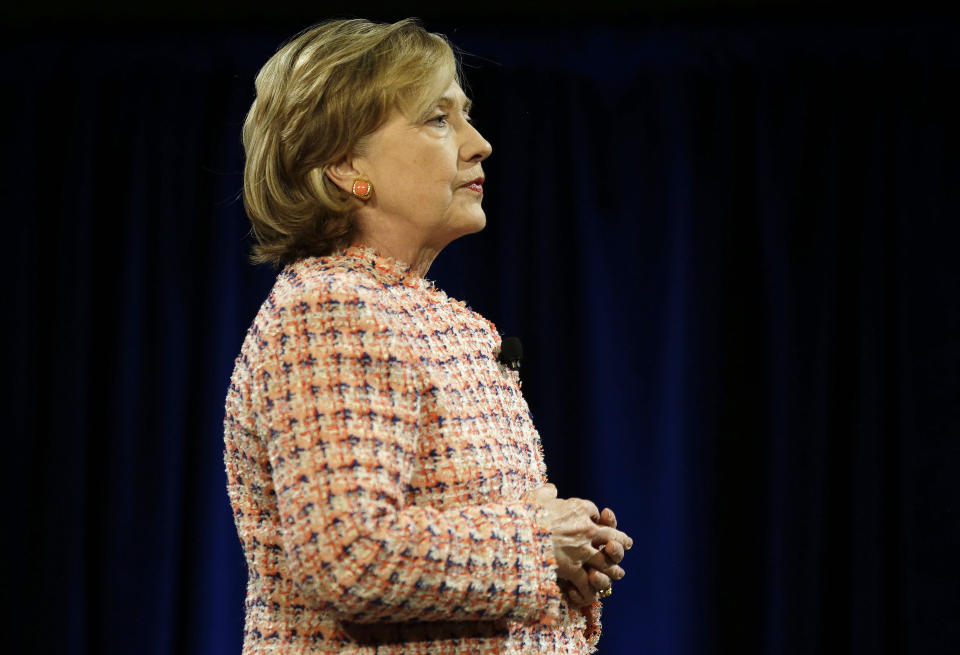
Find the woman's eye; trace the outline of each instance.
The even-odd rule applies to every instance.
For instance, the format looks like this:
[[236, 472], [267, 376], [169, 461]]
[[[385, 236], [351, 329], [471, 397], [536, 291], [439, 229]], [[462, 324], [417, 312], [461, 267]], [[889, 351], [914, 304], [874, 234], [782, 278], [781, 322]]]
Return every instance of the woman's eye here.
[[432, 123], [439, 126], [445, 126], [449, 117], [449, 114], [441, 114], [430, 119], [427, 123]]

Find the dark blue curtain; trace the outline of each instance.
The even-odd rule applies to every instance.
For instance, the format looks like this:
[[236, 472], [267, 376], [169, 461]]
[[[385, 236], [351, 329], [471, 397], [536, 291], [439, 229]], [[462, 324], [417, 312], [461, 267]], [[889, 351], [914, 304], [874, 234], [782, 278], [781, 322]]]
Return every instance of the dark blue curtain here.
[[[559, 27], [428, 24], [462, 46], [479, 126], [495, 147], [487, 168], [487, 231], [451, 244], [430, 275], [525, 344], [524, 389], [544, 441], [549, 470], [562, 495], [581, 495], [614, 508], [636, 542], [605, 614], [601, 653], [863, 653], [946, 654], [960, 651], [960, 456], [960, 207], [956, 83], [960, 52], [955, 24], [921, 20], [805, 22], [771, 20]], [[292, 29], [63, 27], [7, 34], [2, 46], [4, 93], [5, 324], [7, 459], [5, 482], [5, 650], [30, 653], [237, 653], [240, 649], [246, 574], [225, 491], [221, 452], [223, 399], [235, 354], [275, 273], [246, 264], [250, 240], [240, 201], [242, 158], [238, 135], [256, 71]]]

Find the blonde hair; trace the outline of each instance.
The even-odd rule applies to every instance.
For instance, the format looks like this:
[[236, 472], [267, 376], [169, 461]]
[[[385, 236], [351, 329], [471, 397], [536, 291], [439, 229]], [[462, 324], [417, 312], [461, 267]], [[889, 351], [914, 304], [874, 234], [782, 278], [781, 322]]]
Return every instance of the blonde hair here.
[[381, 126], [395, 107], [411, 117], [424, 113], [454, 79], [460, 81], [459, 64], [446, 37], [428, 32], [411, 18], [388, 25], [359, 19], [325, 21], [302, 32], [283, 44], [256, 76], [256, 96], [243, 125], [242, 140], [246, 156], [244, 175], [244, 204], [258, 243], [253, 247], [252, 262], [282, 265], [307, 256], [329, 254], [349, 244], [354, 232], [353, 213], [359, 202], [331, 182], [324, 170], [352, 153], [363, 153], [364, 138]]

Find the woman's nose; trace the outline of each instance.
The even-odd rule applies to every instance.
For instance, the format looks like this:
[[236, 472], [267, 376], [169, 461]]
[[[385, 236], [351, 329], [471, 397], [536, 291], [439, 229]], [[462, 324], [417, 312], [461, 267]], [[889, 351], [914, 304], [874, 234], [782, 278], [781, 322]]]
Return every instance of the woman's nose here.
[[482, 161], [489, 157], [492, 152], [492, 145], [480, 134], [478, 130], [471, 125], [468, 138], [461, 149], [462, 155], [465, 160], [474, 163]]

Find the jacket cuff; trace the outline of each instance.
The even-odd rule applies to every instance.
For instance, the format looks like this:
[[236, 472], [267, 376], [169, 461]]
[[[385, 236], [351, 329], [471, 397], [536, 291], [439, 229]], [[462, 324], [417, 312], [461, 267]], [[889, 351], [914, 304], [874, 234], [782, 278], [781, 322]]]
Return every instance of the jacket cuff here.
[[534, 595], [537, 611], [529, 615], [529, 619], [546, 626], [557, 626], [560, 619], [562, 593], [557, 583], [557, 567], [552, 540], [552, 533], [546, 526], [545, 509], [538, 504], [531, 503], [523, 505], [531, 520], [532, 538], [529, 543], [529, 553], [523, 553], [534, 562], [536, 586]]
[[584, 628], [584, 636], [591, 653], [596, 651], [596, 646], [601, 633], [601, 624], [600, 620], [602, 605], [599, 601], [591, 605], [581, 608], [580, 610], [586, 620]]

